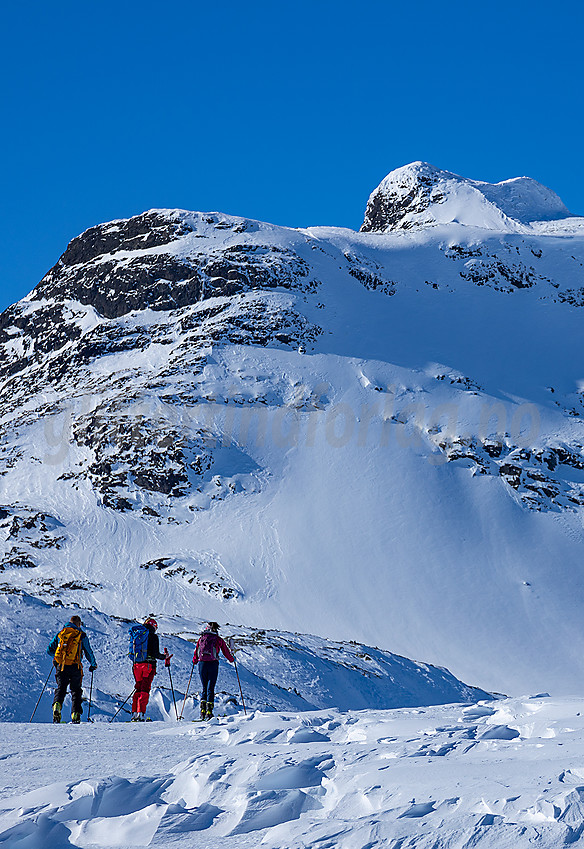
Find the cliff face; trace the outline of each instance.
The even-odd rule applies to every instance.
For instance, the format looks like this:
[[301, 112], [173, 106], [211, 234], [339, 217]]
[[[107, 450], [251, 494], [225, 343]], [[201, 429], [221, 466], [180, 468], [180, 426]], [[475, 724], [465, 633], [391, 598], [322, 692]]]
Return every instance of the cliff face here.
[[[253, 223], [214, 214], [208, 215], [165, 210], [148, 212], [131, 219], [91, 228], [71, 242], [64, 254], [33, 292], [32, 299], [75, 300], [93, 308], [105, 318], [117, 318], [137, 310], [167, 311], [191, 305], [210, 297], [231, 296], [248, 291], [279, 287], [302, 289], [302, 281], [309, 270], [296, 256], [274, 246], [237, 244], [237, 236], [255, 228]], [[197, 243], [197, 239], [205, 239], [205, 245]]]

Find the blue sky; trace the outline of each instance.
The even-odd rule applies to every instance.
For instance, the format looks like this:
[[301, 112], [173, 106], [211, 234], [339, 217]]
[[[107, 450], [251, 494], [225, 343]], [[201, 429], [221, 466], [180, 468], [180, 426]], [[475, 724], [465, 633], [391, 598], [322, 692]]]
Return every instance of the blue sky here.
[[526, 174], [555, 189], [572, 211], [584, 213], [584, 199], [581, 36], [584, 14], [576, 1], [539, 5], [523, 2], [462, 3], [314, 0], [203, 3], [179, 0], [170, 3], [103, 0], [99, 3], [6, 3], [0, 19], [2, 208], [0, 266], [0, 309], [29, 292], [58, 258], [71, 238], [91, 225], [158, 207], [217, 210], [292, 226], [327, 224], [359, 228], [368, 194], [390, 170], [418, 158], [474, 179], [496, 181]]

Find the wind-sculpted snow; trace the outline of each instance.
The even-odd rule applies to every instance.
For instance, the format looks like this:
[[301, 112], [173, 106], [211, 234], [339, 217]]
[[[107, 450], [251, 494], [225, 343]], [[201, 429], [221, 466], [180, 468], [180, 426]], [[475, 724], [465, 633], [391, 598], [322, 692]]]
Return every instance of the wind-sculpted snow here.
[[213, 846], [222, 849], [264, 846], [270, 849], [345, 849], [387, 847], [406, 849], [494, 849], [539, 847], [551, 849], [580, 842], [584, 827], [582, 747], [584, 705], [581, 700], [554, 700], [544, 695], [495, 702], [383, 711], [344, 712], [333, 708], [310, 712], [238, 712], [203, 723], [156, 722], [146, 725], [25, 726], [16, 724], [0, 724], [1, 758], [10, 771], [1, 771], [0, 845], [38, 849], [50, 847], [173, 846], [179, 849]]

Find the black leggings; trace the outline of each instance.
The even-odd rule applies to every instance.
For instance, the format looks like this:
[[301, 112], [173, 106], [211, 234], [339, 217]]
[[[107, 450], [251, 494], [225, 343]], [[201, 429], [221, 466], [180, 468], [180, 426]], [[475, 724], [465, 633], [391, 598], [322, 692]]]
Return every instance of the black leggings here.
[[214, 661], [199, 661], [198, 665], [200, 678], [202, 685], [202, 691], [201, 700], [214, 704], [214, 690], [218, 675], [219, 667], [219, 660]]
[[63, 670], [56, 668], [55, 675], [57, 684], [54, 696], [53, 704], [58, 703], [62, 705], [65, 698], [68, 686], [70, 688], [72, 701], [72, 713], [82, 713], [82, 668], [74, 664], [64, 666]]

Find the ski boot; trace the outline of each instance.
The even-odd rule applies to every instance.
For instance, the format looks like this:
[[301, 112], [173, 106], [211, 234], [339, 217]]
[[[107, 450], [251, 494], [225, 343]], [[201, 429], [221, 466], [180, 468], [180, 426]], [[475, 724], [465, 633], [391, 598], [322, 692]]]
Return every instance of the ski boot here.
[[71, 718], [72, 724], [80, 724], [81, 720], [81, 714], [77, 712], [72, 712]]
[[57, 724], [61, 722], [61, 712], [62, 704], [56, 701], [53, 705], [53, 723]]
[[206, 702], [205, 720], [209, 720], [214, 716], [213, 711], [214, 703], [212, 702]]
[[203, 720], [206, 718], [207, 701], [201, 700], [200, 705], [200, 719]]

